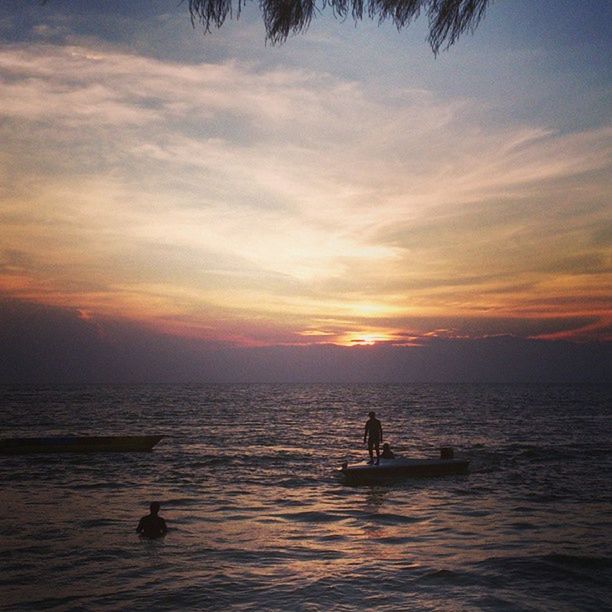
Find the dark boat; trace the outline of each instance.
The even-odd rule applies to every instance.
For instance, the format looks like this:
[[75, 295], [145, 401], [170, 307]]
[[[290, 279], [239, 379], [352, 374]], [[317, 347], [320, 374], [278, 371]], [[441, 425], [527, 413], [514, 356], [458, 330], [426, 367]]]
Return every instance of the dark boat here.
[[151, 436], [82, 436], [41, 437], [0, 439], [0, 454], [62, 453], [122, 452], [143, 452], [150, 451], [162, 438], [161, 434]]
[[469, 460], [454, 457], [451, 449], [443, 449], [440, 458], [433, 459], [419, 458], [407, 458], [381, 459], [378, 465], [369, 463], [365, 461], [354, 464], [344, 463], [339, 471], [348, 484], [370, 484], [392, 480], [413, 477], [430, 477], [457, 474], [464, 474], [468, 472]]

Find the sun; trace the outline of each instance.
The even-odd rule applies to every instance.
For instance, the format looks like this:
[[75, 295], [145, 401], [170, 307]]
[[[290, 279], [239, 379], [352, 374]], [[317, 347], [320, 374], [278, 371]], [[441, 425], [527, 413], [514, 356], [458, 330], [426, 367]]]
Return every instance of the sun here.
[[366, 332], [357, 331], [353, 332], [348, 332], [340, 338], [340, 344], [347, 346], [371, 346], [381, 342], [388, 342], [393, 339], [390, 335], [383, 332]]

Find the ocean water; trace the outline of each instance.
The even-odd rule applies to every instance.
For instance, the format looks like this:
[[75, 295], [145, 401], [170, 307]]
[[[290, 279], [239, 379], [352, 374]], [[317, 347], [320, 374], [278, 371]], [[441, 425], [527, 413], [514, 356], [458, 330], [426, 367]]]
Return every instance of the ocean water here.
[[[152, 453], [0, 457], [0, 607], [4, 610], [46, 609], [75, 610], [215, 610], [603, 610], [612, 608], [612, 386], [533, 385], [146, 385], [0, 389], [1, 436], [67, 434], [166, 434]], [[361, 436], [368, 411], [375, 410], [396, 453], [407, 456], [437, 456], [439, 446], [449, 445], [472, 461], [470, 475], [412, 479], [379, 486], [345, 486], [335, 470], [343, 461], [366, 458]], [[171, 531], [164, 539], [149, 542], [136, 536], [135, 527], [151, 500], [159, 500]]]

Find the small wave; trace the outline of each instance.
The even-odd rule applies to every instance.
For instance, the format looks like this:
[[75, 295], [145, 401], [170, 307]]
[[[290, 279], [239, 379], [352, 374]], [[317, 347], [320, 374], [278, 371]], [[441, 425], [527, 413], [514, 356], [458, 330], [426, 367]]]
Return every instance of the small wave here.
[[560, 554], [552, 554], [543, 557], [543, 560], [564, 566], [572, 567], [576, 567], [588, 569], [612, 569], [612, 558], [608, 557], [601, 557]]
[[556, 502], [564, 499], [563, 495], [552, 493], [529, 493], [525, 496], [529, 502], [533, 502], [539, 504], [548, 504]]
[[573, 583], [579, 583], [605, 585], [609, 584], [611, 578], [609, 570], [612, 566], [612, 559], [605, 557], [596, 557], [562, 554], [552, 554], [543, 556], [498, 558], [491, 558], [481, 562], [480, 565], [493, 570], [501, 575], [518, 579], [536, 582], [540, 582], [544, 579], [553, 582], [571, 581]]
[[291, 521], [300, 522], [322, 523], [335, 522], [345, 520], [345, 516], [323, 512], [315, 511], [302, 511], [304, 512], [290, 513], [283, 513], [275, 516]]
[[373, 519], [377, 523], [385, 525], [401, 525], [417, 523], [426, 520], [422, 517], [419, 517], [403, 515], [391, 513], [373, 513], [367, 516]]
[[568, 465], [573, 463], [599, 459], [612, 456], [612, 451], [609, 447], [580, 444], [561, 444], [557, 445], [545, 444], [518, 444], [514, 443], [497, 447], [487, 447], [481, 444], [474, 445], [466, 449], [466, 454], [471, 458], [470, 473], [490, 473], [505, 467], [535, 464], [549, 464], [560, 463]]
[[382, 544], [395, 545], [403, 545], [415, 543], [416, 537], [388, 536], [378, 537], [378, 542]]
[[346, 536], [338, 534], [327, 534], [314, 538], [320, 542], [341, 542], [349, 540]]
[[320, 482], [318, 478], [305, 476], [303, 477], [290, 477], [281, 479], [275, 484], [278, 486], [288, 488], [299, 488], [305, 485], [312, 484], [317, 484]]
[[418, 578], [417, 577], [417, 582], [422, 582], [449, 585], [464, 585], [473, 583], [476, 579], [465, 573], [447, 569], [440, 569], [438, 570], [428, 571]]
[[77, 491], [81, 490], [86, 491], [93, 491], [111, 489], [123, 489], [135, 487], [135, 483], [125, 482], [104, 482], [82, 483], [76, 483], [76, 482], [69, 485], [67, 488]]
[[469, 510], [471, 509], [465, 509], [462, 514], [466, 516], [475, 517], [484, 517], [492, 515], [490, 514], [492, 513], [488, 510], [478, 509]]
[[89, 528], [94, 528], [108, 526], [116, 524], [116, 521], [109, 519], [91, 519], [89, 520], [84, 520], [79, 523], [79, 526], [86, 529]]
[[510, 524], [510, 527], [517, 530], [518, 531], [526, 531], [530, 530], [537, 529], [537, 526], [531, 523], [525, 522], [515, 522]]
[[163, 508], [172, 508], [172, 509], [184, 507], [189, 507], [194, 506], [198, 507], [202, 505], [202, 501], [198, 498], [190, 497], [170, 497], [163, 500], [162, 505]]
[[492, 491], [491, 487], [474, 485], [468, 488], [457, 488], [452, 491], [453, 496], [463, 496], [467, 497], [476, 496], [482, 496], [490, 494]]
[[561, 460], [568, 460], [573, 454], [569, 449], [561, 447], [541, 446], [530, 446], [532, 447], [519, 448], [513, 458], [517, 460], [527, 459], [533, 462], [541, 463], [546, 462], [553, 462]]

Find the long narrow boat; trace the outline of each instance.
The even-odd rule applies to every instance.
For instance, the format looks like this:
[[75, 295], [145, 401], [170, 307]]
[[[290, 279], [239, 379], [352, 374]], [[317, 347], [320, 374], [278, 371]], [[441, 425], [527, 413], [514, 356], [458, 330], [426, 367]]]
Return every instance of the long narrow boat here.
[[469, 460], [452, 457], [448, 458], [431, 459], [421, 458], [407, 458], [381, 459], [379, 464], [372, 464], [365, 461], [353, 464], [344, 463], [339, 471], [348, 484], [368, 484], [412, 477], [427, 477], [442, 476], [454, 474], [464, 474], [468, 472]]
[[12, 438], [0, 439], [0, 454], [62, 453], [123, 452], [141, 452], [150, 451], [162, 439], [162, 435], [152, 435], [150, 436], [78, 436]]

